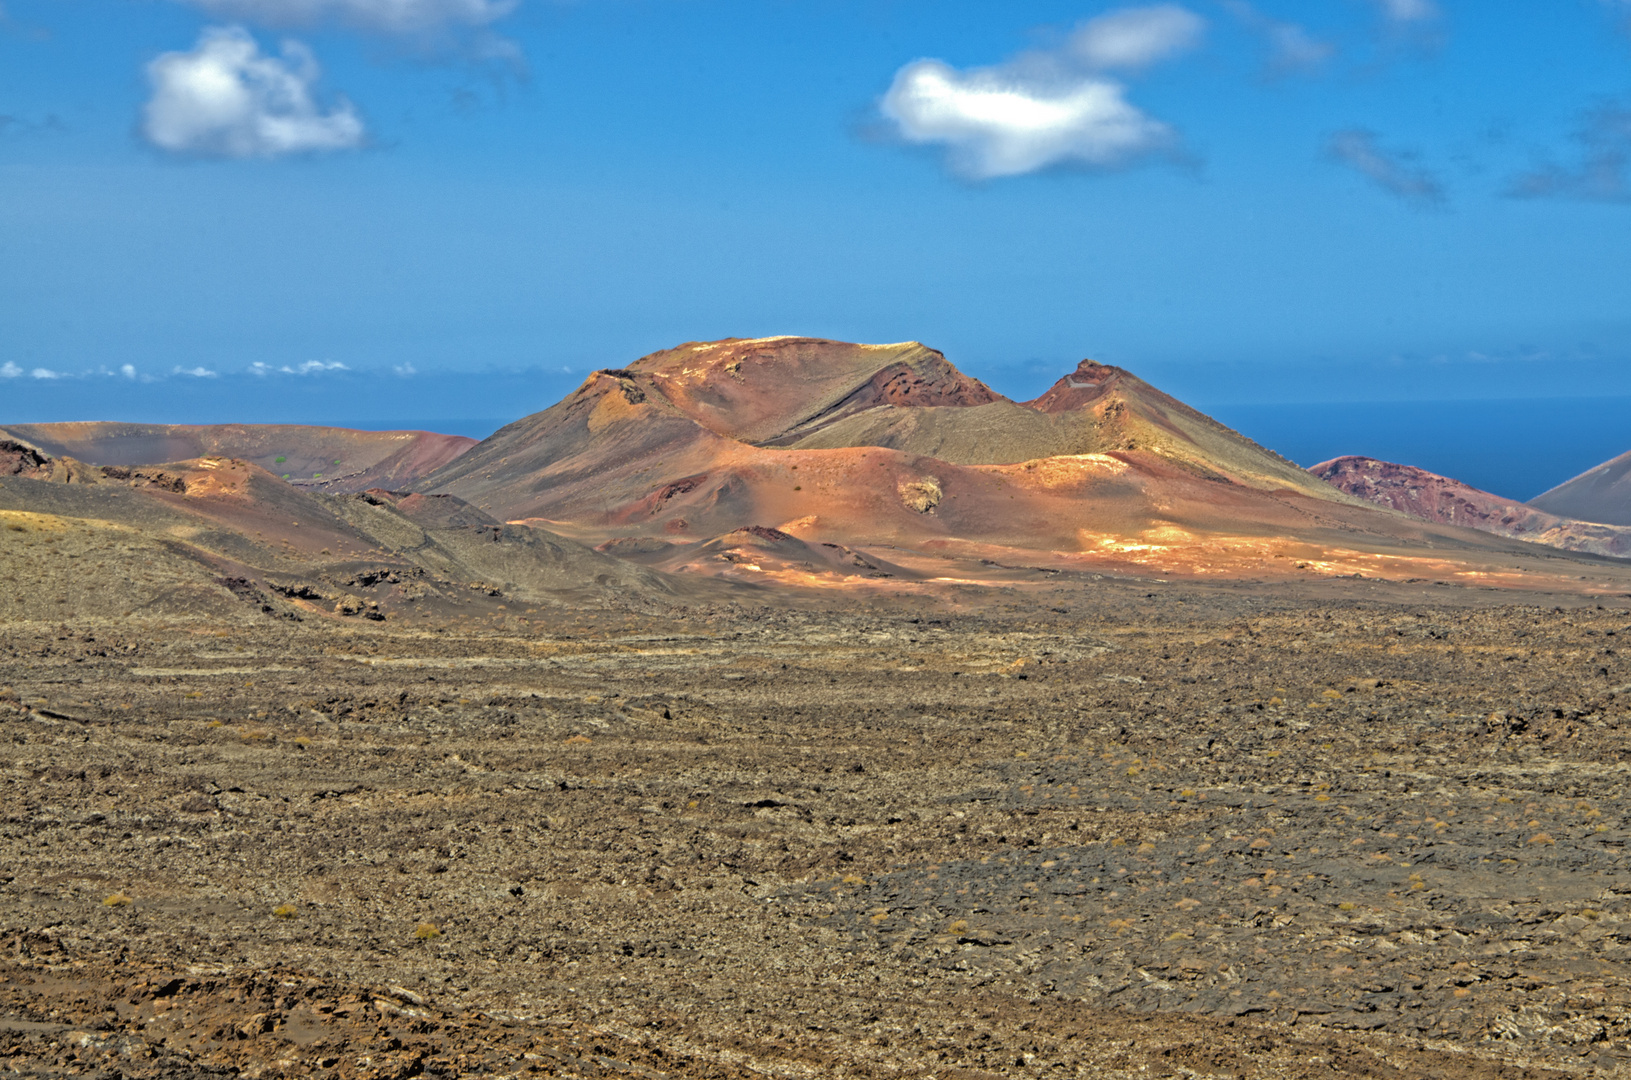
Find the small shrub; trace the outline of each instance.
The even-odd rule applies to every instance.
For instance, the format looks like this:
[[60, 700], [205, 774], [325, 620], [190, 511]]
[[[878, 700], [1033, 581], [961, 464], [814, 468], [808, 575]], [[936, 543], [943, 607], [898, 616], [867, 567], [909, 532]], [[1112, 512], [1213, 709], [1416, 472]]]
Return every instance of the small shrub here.
[[841, 883], [847, 885], [861, 885], [865, 884], [865, 879], [859, 875], [851, 873], [845, 875], [842, 879]]
[[1357, 906], [1354, 902], [1343, 902], [1338, 905], [1338, 909], [1345, 912], [1356, 910]]
[[442, 936], [442, 932], [436, 924], [428, 922], [422, 922], [416, 926], [414, 936], [419, 940], [432, 940]]
[[947, 928], [947, 932], [951, 934], [962, 934], [968, 930], [968, 921], [963, 919], [959, 919], [952, 922]]
[[297, 914], [297, 910], [293, 905], [287, 904], [283, 904], [276, 907], [272, 910], [272, 914], [275, 918], [282, 919], [291, 919]]
[[133, 902], [132, 898], [122, 892], [117, 891], [103, 899], [103, 905], [109, 907], [120, 907], [131, 906]]

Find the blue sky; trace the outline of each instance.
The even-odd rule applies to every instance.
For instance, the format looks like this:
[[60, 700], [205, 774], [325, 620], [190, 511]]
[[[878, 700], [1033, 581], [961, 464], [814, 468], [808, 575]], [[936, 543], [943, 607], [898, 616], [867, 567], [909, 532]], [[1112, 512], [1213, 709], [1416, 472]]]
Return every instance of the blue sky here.
[[1033, 395], [1084, 355], [1126, 366], [1202, 406], [1631, 396], [1631, 3], [1626, 0], [1210, 0], [1150, 5], [791, 0], [2, 0], [0, 81], [0, 422], [99, 415], [186, 420], [501, 417], [547, 405], [586, 373], [688, 339], [793, 333], [872, 341], [923, 340], [1012, 395]]

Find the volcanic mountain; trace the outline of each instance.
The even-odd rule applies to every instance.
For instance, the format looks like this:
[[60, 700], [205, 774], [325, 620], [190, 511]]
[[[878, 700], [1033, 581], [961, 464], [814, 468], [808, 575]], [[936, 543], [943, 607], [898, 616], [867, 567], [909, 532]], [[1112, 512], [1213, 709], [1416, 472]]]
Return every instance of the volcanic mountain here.
[[399, 488], [454, 460], [477, 443], [470, 438], [417, 431], [363, 431], [340, 428], [296, 425], [173, 425], [106, 422], [19, 424], [0, 429], [0, 436], [28, 444], [53, 457], [76, 459], [99, 466], [131, 467], [209, 457], [235, 458], [249, 461], [295, 485], [329, 492], [355, 492], [374, 487]]
[[[864, 577], [899, 572], [944, 580], [1003, 565], [1197, 574], [1373, 573], [1385, 567], [1426, 577], [1443, 569], [1408, 563], [1418, 555], [1378, 552], [1390, 546], [1512, 550], [1510, 543], [1387, 514], [1342, 492], [1119, 368], [1085, 361], [1034, 401], [1008, 400], [922, 344], [862, 345], [807, 338], [780, 337], [685, 344], [594, 375], [559, 404], [514, 423], [413, 486], [420, 491], [454, 494], [505, 520], [534, 522], [649, 565], [747, 578], [780, 567]], [[894, 568], [867, 571], [850, 557]]]
[[1567, 550], [1624, 558], [1631, 557], [1631, 529], [1571, 519], [1537, 509], [1533, 505], [1505, 498], [1419, 468], [1357, 456], [1343, 456], [1311, 467], [1309, 471], [1346, 493], [1425, 521], [1461, 526], [1501, 536]]
[[1631, 451], [1589, 470], [1531, 500], [1530, 505], [1542, 511], [1585, 521], [1631, 527]]

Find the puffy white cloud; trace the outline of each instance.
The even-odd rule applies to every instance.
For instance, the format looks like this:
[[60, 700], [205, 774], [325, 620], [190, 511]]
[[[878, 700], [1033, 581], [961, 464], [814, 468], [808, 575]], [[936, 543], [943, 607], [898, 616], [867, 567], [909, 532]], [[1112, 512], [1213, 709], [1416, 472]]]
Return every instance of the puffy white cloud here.
[[956, 170], [977, 179], [1021, 175], [1053, 165], [1072, 162], [1100, 168], [1122, 165], [1133, 158], [1175, 145], [1174, 131], [1127, 102], [1122, 84], [1099, 76], [1033, 80], [1016, 71], [993, 68], [961, 73], [936, 60], [914, 62], [899, 73], [882, 103], [884, 114], [896, 123], [902, 136], [909, 142], [946, 144]]
[[137, 376], [136, 368], [132, 364], [126, 363], [119, 369], [121, 374], [127, 379], [135, 379]]
[[410, 377], [417, 374], [417, 369], [410, 363], [406, 363], [393, 366], [394, 373], [401, 377]]
[[185, 369], [178, 366], [173, 371], [174, 374], [198, 378], [213, 378], [217, 377], [217, 373], [201, 366], [197, 366], [189, 369]]
[[262, 55], [254, 39], [240, 28], [207, 28], [193, 51], [165, 53], [149, 63], [148, 74], [153, 93], [145, 108], [143, 133], [154, 146], [179, 154], [232, 158], [268, 157], [354, 148], [364, 141], [364, 125], [350, 104], [342, 100], [326, 113], [313, 101], [312, 88], [320, 73], [311, 52], [297, 42], [285, 42], [281, 59]]
[[1333, 45], [1315, 38], [1301, 25], [1267, 17], [1245, 0], [1224, 0], [1224, 7], [1244, 25], [1261, 36], [1269, 48], [1270, 55], [1266, 67], [1270, 74], [1282, 75], [1317, 68], [1336, 53]]
[[1631, 201], [1631, 108], [1604, 105], [1589, 113], [1576, 137], [1583, 151], [1579, 164], [1574, 169], [1548, 164], [1516, 177], [1509, 193], [1521, 197], [1553, 197], [1615, 202]]
[[23, 374], [23, 370], [19, 366], [9, 361], [0, 366], [0, 377], [7, 378], [15, 378], [19, 377]]
[[1141, 68], [1195, 46], [1206, 24], [1182, 6], [1166, 4], [1119, 10], [1084, 23], [1059, 50], [1025, 53], [996, 66], [959, 70], [939, 60], [921, 59], [903, 67], [880, 102], [880, 110], [907, 143], [945, 146], [951, 167], [968, 178], [983, 179], [1020, 175], [1060, 164], [1112, 169], [1149, 155], [1175, 150], [1179, 141], [1174, 129], [1128, 102], [1125, 84], [1104, 73], [1109, 70]]
[[30, 373], [32, 378], [44, 380], [53, 380], [65, 377], [63, 374], [43, 367], [33, 369]]
[[1427, 21], [1438, 16], [1439, 10], [1434, 0], [1374, 0], [1386, 18], [1393, 22], [1403, 24]]
[[360, 29], [400, 35], [424, 35], [449, 27], [484, 27], [512, 12], [517, 0], [186, 0], [212, 16], [278, 27], [298, 26], [334, 22]]
[[1089, 67], [1100, 69], [1139, 69], [1195, 47], [1200, 41], [1205, 29], [1205, 21], [1184, 7], [1174, 4], [1121, 9], [1087, 21], [1071, 37], [1069, 50]]
[[1390, 153], [1381, 148], [1374, 133], [1361, 129], [1351, 129], [1334, 134], [1327, 146], [1328, 154], [1335, 160], [1352, 168], [1395, 196], [1419, 204], [1438, 204], [1444, 201], [1443, 187], [1432, 173], [1416, 165], [1409, 155]]

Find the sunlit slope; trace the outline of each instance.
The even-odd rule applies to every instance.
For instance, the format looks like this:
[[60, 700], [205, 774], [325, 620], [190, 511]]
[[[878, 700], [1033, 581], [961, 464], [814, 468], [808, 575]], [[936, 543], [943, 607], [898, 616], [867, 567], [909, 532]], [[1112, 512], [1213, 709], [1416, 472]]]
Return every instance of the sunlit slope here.
[[[1266, 450], [1119, 369], [1086, 362], [1036, 401], [1016, 404], [961, 373], [938, 353], [917, 343], [865, 346], [798, 337], [683, 345], [592, 376], [568, 398], [549, 409], [512, 424], [421, 484], [422, 489], [456, 492], [500, 516], [584, 520], [597, 516], [609, 523], [636, 501], [655, 506], [708, 487], [712, 500], [742, 507], [767, 500], [746, 497], [757, 472], [792, 473], [799, 459], [784, 452], [871, 449], [897, 452], [904, 463], [889, 482], [913, 483], [939, 466], [1001, 466], [1049, 458], [1117, 453], [1152, 456], [1195, 478], [1343, 503], [1346, 497]], [[807, 512], [819, 512], [812, 496], [768, 499], [775, 504], [813, 502]]]

